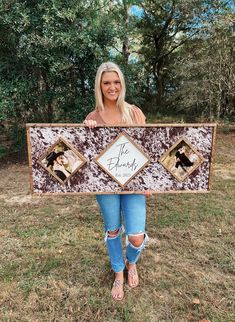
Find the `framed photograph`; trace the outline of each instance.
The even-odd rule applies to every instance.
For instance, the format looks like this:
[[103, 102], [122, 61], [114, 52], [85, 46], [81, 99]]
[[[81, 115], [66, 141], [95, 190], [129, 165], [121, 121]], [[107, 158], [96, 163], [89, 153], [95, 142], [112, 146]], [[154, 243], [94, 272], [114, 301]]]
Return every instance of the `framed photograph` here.
[[43, 167], [63, 185], [72, 177], [74, 173], [80, 169], [85, 163], [86, 161], [85, 157], [80, 154], [72, 145], [67, 142], [63, 138], [59, 138], [46, 152], [42, 154], [42, 156], [38, 159], [38, 163]]
[[81, 124], [27, 124], [27, 133], [31, 192], [36, 195], [87, 194], [128, 194], [141, 193], [145, 190], [150, 190], [154, 193], [206, 193], [210, 191], [211, 183], [211, 170], [216, 131], [216, 123], [202, 124], [148, 124], [140, 126], [102, 126], [91, 129]]
[[191, 173], [199, 167], [201, 163], [205, 161], [205, 160], [196, 149], [190, 143], [185, 137], [181, 138], [169, 149], [160, 157], [159, 161], [176, 179], [180, 181], [184, 181]]

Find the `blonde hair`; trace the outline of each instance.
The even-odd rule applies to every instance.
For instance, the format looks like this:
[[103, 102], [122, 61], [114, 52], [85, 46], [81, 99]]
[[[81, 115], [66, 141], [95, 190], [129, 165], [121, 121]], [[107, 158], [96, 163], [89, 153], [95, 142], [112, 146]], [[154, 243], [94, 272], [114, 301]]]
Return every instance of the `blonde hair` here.
[[99, 112], [104, 110], [103, 96], [101, 88], [101, 82], [102, 76], [104, 72], [115, 72], [118, 74], [121, 84], [121, 89], [117, 102], [117, 106], [120, 110], [122, 115], [122, 121], [125, 123], [129, 124], [133, 124], [134, 123], [132, 110], [132, 106], [126, 102], [125, 103], [125, 99], [126, 89], [124, 76], [118, 65], [112, 62], [106, 62], [101, 64], [97, 71], [96, 77], [95, 80], [95, 90], [96, 108]]

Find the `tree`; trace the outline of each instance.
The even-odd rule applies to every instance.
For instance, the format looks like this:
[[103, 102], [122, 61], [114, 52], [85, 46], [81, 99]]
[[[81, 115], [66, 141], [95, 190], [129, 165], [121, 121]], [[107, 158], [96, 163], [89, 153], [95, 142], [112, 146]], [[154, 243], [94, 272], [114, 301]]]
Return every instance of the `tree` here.
[[219, 12], [223, 11], [226, 6], [226, 1], [220, 0], [212, 1], [196, 0], [192, 1], [186, 0], [157, 1], [147, 0], [142, 3], [143, 15], [138, 24], [140, 34], [142, 35], [142, 39], [140, 53], [144, 58], [144, 64], [146, 72], [148, 75], [148, 85], [151, 89], [147, 94], [152, 94], [155, 111], [160, 108], [165, 108], [168, 97], [168, 93], [172, 94], [172, 86], [174, 87], [174, 81], [171, 85], [171, 79], [169, 79], [170, 72], [169, 69], [181, 48], [191, 39], [196, 39], [196, 35], [204, 28], [210, 24]]
[[62, 2], [58, 1], [47, 2], [43, 1], [13, 1], [9, 4], [3, 3], [1, 8], [0, 31], [3, 36], [0, 51], [0, 68], [1, 76], [0, 80], [1, 92], [0, 118], [11, 118], [17, 122], [35, 121], [48, 122], [63, 120], [82, 121], [89, 110], [94, 107], [93, 83], [96, 70], [103, 58], [108, 56], [107, 45], [112, 37], [112, 29], [109, 33], [104, 27], [107, 16], [104, 9], [105, 2], [99, 1], [94, 2], [67, 0]]
[[211, 120], [223, 118], [234, 119], [235, 115], [235, 72], [234, 49], [234, 25], [230, 15], [228, 14], [218, 16], [215, 22], [207, 27], [206, 33], [192, 40], [184, 49], [181, 53], [180, 63], [175, 67], [174, 74], [179, 76], [180, 80], [178, 87], [174, 94], [173, 99], [180, 101], [180, 109], [184, 108], [190, 115], [207, 117]]

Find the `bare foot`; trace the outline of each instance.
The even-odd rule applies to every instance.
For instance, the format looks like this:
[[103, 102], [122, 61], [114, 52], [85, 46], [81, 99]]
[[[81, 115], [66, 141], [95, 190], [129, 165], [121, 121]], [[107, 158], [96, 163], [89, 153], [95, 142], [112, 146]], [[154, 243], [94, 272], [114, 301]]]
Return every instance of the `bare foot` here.
[[119, 273], [115, 273], [115, 278], [112, 289], [111, 294], [114, 300], [121, 301], [123, 299], [124, 295], [124, 289], [123, 291], [124, 281], [123, 272], [117, 272]]
[[127, 260], [126, 262], [126, 266], [128, 271], [128, 285], [130, 288], [134, 288], [138, 286], [139, 284], [139, 280], [136, 264], [129, 264]]

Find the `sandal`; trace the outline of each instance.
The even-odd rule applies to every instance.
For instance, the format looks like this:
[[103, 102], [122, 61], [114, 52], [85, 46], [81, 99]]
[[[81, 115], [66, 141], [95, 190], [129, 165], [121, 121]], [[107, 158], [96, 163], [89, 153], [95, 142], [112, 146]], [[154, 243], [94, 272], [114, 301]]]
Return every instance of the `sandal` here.
[[132, 268], [128, 269], [128, 265], [129, 267], [128, 261], [126, 261], [126, 266], [128, 274], [128, 286], [131, 288], [136, 288], [139, 284], [139, 279], [136, 267], [136, 265]]
[[124, 297], [124, 293], [123, 289], [124, 281], [123, 281], [119, 279], [115, 279], [113, 285], [111, 293], [113, 299], [117, 301], [121, 301]]

